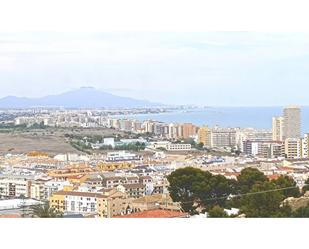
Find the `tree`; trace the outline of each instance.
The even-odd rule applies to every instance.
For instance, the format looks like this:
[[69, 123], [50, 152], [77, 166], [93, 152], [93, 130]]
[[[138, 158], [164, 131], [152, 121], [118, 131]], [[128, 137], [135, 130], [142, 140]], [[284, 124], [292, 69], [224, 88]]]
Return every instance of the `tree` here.
[[211, 208], [216, 205], [224, 206], [227, 198], [230, 194], [235, 192], [236, 182], [228, 179], [223, 176], [219, 175], [215, 176], [208, 172], [202, 171], [202, 170], [190, 167], [179, 169], [171, 173], [168, 177], [170, 194], [174, 202], [180, 202], [183, 210], [192, 214], [196, 213], [196, 208], [201, 208], [207, 210]]
[[33, 217], [44, 218], [59, 218], [63, 216], [63, 214], [55, 209], [51, 207], [50, 208], [49, 202], [45, 202], [42, 206], [42, 204], [36, 205], [31, 207], [32, 215]]
[[275, 184], [277, 187], [278, 188], [290, 188], [288, 189], [282, 190], [282, 192], [285, 197], [286, 198], [290, 197], [294, 197], [296, 198], [300, 196], [301, 194], [299, 189], [296, 184], [296, 183], [291, 177], [287, 176], [281, 176], [275, 180], [270, 181]]
[[215, 206], [208, 211], [208, 217], [211, 218], [224, 218], [228, 217], [228, 215], [224, 210], [222, 207], [215, 205], [217, 206]]
[[240, 193], [249, 193], [254, 184], [260, 182], [262, 183], [268, 181], [267, 177], [260, 171], [258, 169], [254, 168], [246, 168], [242, 170], [240, 175], [237, 177], [238, 183], [238, 185]]
[[196, 149], [201, 150], [203, 150], [204, 146], [204, 144], [203, 143], [199, 143], [196, 145]]
[[226, 202], [229, 195], [237, 193], [236, 192], [236, 181], [227, 179], [227, 178], [221, 175], [211, 175], [211, 177], [206, 181], [206, 185], [201, 189], [201, 193], [198, 193], [198, 197], [200, 198], [201, 202], [206, 209], [208, 209], [216, 205], [222, 206], [226, 207]]
[[198, 199], [197, 191], [202, 188], [206, 177], [210, 178], [210, 173], [206, 174], [206, 172], [190, 167], [178, 169], [170, 174], [167, 178], [170, 184], [169, 187], [169, 191], [172, 198], [174, 202], [180, 202], [182, 207], [185, 212], [192, 214], [196, 213], [196, 207], [195, 203]]
[[242, 196], [240, 202], [241, 204], [240, 209], [241, 213], [243, 213], [248, 217], [289, 217], [291, 212], [290, 208], [287, 206], [280, 206], [285, 197], [281, 191], [276, 190], [277, 186], [273, 183], [266, 181], [264, 182], [258, 182], [253, 185], [250, 192]]

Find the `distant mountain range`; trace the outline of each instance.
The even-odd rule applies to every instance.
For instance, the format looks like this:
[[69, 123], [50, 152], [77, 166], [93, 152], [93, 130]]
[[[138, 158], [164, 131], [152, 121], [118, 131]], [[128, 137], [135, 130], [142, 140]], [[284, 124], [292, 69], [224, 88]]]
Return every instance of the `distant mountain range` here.
[[0, 108], [22, 108], [45, 107], [53, 107], [76, 108], [121, 108], [125, 107], [129, 108], [142, 107], [149, 107], [160, 106], [163, 104], [149, 102], [149, 101], [117, 96], [112, 94], [101, 91], [91, 87], [82, 87], [82, 88], [57, 95], [52, 95], [39, 98], [31, 98], [11, 96], [5, 97], [0, 99]]

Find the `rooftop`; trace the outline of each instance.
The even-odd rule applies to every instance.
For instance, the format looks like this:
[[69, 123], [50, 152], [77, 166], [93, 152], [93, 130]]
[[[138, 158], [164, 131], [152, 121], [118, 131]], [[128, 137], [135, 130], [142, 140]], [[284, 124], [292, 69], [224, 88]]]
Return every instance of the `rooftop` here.
[[190, 216], [186, 213], [184, 213], [180, 211], [174, 211], [159, 209], [155, 209], [157, 210], [149, 210], [141, 212], [134, 213], [126, 215], [120, 216], [116, 216], [113, 218], [187, 218]]
[[75, 196], [88, 197], [103, 198], [107, 196], [105, 196], [100, 193], [81, 192], [69, 191], [58, 191], [60, 192], [55, 192], [54, 195], [60, 195], [71, 196]]

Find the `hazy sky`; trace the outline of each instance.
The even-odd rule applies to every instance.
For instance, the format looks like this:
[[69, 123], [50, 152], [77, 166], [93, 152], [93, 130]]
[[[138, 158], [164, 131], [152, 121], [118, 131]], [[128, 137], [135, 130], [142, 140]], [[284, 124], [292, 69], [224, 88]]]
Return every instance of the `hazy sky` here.
[[60, 93], [78, 88], [82, 86], [90, 86], [119, 95], [151, 100], [168, 104], [188, 104], [230, 106], [242, 106], [246, 105], [257, 106], [294, 104], [309, 105], [309, 33], [264, 33], [240, 32], [173, 33], [117, 32], [119, 33], [0, 33], [0, 97], [10, 95], [34, 97]]

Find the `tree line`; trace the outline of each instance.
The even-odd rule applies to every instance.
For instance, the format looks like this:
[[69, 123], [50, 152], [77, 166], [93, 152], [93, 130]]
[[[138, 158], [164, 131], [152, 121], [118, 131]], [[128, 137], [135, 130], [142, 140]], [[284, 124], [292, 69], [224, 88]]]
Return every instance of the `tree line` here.
[[[247, 217], [309, 217], [309, 206], [292, 212], [291, 207], [282, 202], [289, 197], [300, 197], [302, 194], [295, 181], [291, 178], [287, 176], [281, 176], [273, 180], [269, 180], [262, 172], [255, 168], [246, 168], [242, 170], [236, 180], [228, 179], [221, 175], [214, 175], [209, 172], [195, 168], [187, 167], [188, 168], [177, 169], [168, 176], [168, 180], [170, 184], [169, 189], [173, 201], [180, 202], [182, 209], [192, 215], [195, 214], [207, 212], [209, 217], [228, 217], [223, 209], [238, 208], [241, 214], [243, 214]], [[308, 190], [308, 186], [302, 190], [304, 191]]]

